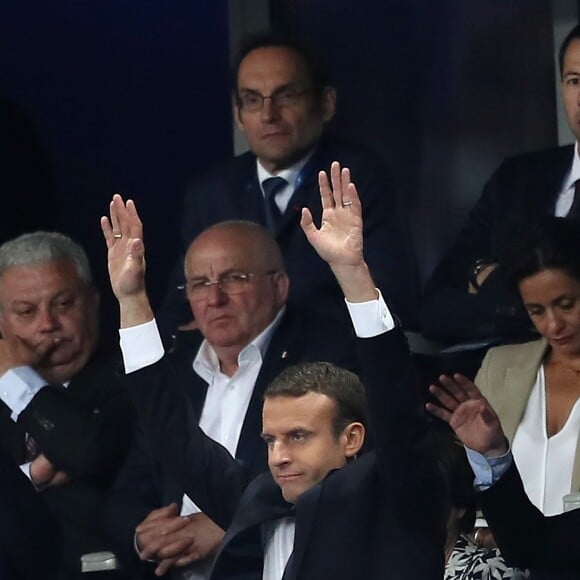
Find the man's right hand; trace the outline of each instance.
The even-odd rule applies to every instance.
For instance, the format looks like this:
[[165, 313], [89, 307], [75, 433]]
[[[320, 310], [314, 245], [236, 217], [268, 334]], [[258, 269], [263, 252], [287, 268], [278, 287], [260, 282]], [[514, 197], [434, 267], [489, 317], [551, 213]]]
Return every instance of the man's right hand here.
[[133, 326], [147, 322], [153, 319], [153, 313], [146, 293], [145, 280], [145, 253], [142, 224], [133, 201], [129, 200], [125, 203], [120, 195], [115, 194], [110, 205], [110, 217], [103, 216], [100, 223], [108, 250], [108, 266], [111, 286], [120, 306], [122, 328]]
[[11, 336], [10, 338], [0, 338], [0, 376], [9, 370], [21, 366], [27, 366], [36, 367], [42, 364], [42, 362], [59, 343], [61, 339], [57, 339], [50, 337], [45, 337], [38, 344], [33, 345], [17, 336]]
[[438, 400], [439, 404], [427, 403], [426, 407], [429, 412], [448, 423], [462, 443], [467, 447], [488, 457], [495, 457], [503, 455], [508, 451], [507, 441], [503, 432], [498, 416], [487, 400], [472, 381], [459, 374], [451, 376], [443, 375], [439, 377], [439, 381], [444, 388], [433, 384], [429, 388], [430, 393]]
[[209, 555], [216, 549], [224, 535], [224, 531], [203, 513], [194, 514], [180, 517], [176, 503], [152, 511], [142, 523], [136, 527], [136, 536], [141, 559], [157, 561], [156, 575], [163, 576], [173, 567], [184, 567]]
[[329, 264], [347, 300], [351, 302], [361, 302], [377, 299], [377, 294], [363, 254], [363, 224], [361, 202], [355, 185], [351, 180], [349, 168], [341, 168], [339, 163], [335, 161], [331, 164], [330, 177], [322, 170], [319, 174], [319, 186], [322, 209], [322, 221], [319, 229], [314, 223], [311, 212], [307, 207], [302, 209], [301, 226], [309, 242], [323, 260]]

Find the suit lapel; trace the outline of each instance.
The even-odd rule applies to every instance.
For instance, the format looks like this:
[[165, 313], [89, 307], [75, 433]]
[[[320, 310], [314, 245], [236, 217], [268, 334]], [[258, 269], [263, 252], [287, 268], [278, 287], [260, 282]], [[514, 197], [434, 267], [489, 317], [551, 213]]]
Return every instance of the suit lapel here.
[[522, 365], [519, 359], [518, 364], [507, 368], [505, 372], [504, 388], [497, 391], [497, 399], [495, 403], [490, 401], [495, 408], [502, 410], [502, 426], [508, 440], [512, 443], [518, 426], [521, 421], [537, 376], [538, 369], [546, 352], [547, 346], [546, 341], [540, 340], [529, 344], [527, 357]]
[[298, 352], [296, 346], [299, 342], [295, 340], [295, 333], [294, 316], [287, 309], [271, 339], [255, 384], [241, 432], [236, 453], [236, 457], [250, 462], [260, 451], [255, 447], [264, 445], [256, 433], [256, 425], [261, 425], [261, 417], [263, 402], [263, 394], [272, 380], [285, 368], [298, 361]]
[[569, 146], [554, 150], [552, 160], [545, 163], [534, 173], [534, 179], [527, 181], [528, 192], [525, 196], [523, 210], [530, 215], [536, 216], [538, 213], [547, 214], [553, 213], [556, 200], [564, 179], [572, 164], [573, 146]]
[[290, 224], [300, 219], [302, 207], [308, 206], [312, 213], [316, 224], [320, 222], [321, 212], [321, 207], [319, 199], [317, 175], [320, 168], [329, 168], [329, 163], [326, 162], [326, 147], [322, 140], [310, 159], [303, 168], [300, 175], [300, 180], [289, 202], [280, 222], [278, 233], [282, 232]]
[[294, 580], [300, 577], [300, 570], [309, 541], [311, 532], [324, 482], [314, 486], [302, 494], [295, 506], [296, 521], [294, 545], [290, 560], [288, 562], [283, 576], [283, 580]]

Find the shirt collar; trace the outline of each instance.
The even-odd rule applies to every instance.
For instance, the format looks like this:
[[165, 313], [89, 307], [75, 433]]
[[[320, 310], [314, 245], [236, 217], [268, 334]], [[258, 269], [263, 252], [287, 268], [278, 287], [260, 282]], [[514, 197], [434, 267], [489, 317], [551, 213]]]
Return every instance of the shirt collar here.
[[[264, 358], [273, 334], [280, 322], [285, 310], [285, 305], [277, 314], [272, 322], [258, 335], [247, 345], [241, 350], [238, 356], [238, 363], [240, 367], [246, 361], [251, 361], [256, 355], [261, 363]], [[193, 368], [196, 373], [207, 382], [211, 384], [211, 378], [220, 371], [219, 359], [213, 347], [204, 339], [193, 361]]]
[[565, 180], [563, 190], [564, 192], [573, 187], [576, 181], [580, 180], [580, 157], [579, 150], [580, 144], [576, 141], [574, 148], [574, 152], [573, 156], [572, 165], [569, 174]]
[[281, 177], [287, 181], [290, 186], [294, 189], [296, 188], [298, 179], [301, 171], [313, 155], [315, 148], [313, 148], [301, 159], [293, 165], [274, 174], [266, 170], [258, 159], [256, 159], [258, 180], [261, 185], [266, 179], [274, 177]]

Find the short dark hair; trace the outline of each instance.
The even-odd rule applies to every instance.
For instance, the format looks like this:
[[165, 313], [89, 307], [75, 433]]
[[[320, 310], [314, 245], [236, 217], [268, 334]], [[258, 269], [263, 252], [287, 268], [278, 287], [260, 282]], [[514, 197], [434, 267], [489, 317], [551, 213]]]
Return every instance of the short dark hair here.
[[512, 242], [506, 250], [502, 260], [502, 268], [508, 284], [513, 291], [519, 294], [519, 285], [522, 280], [547, 269], [558, 269], [564, 271], [570, 276], [580, 282], [580, 223], [574, 219], [549, 216], [545, 216], [521, 228], [514, 237]]
[[246, 56], [252, 51], [260, 48], [277, 47], [285, 48], [294, 52], [301, 58], [306, 67], [312, 86], [312, 90], [315, 96], [320, 97], [325, 87], [329, 86], [330, 82], [330, 78], [326, 70], [312, 52], [306, 45], [294, 38], [288, 36], [278, 35], [267, 32], [261, 32], [246, 37], [241, 43], [233, 70], [232, 79], [233, 94], [237, 95], [237, 83], [240, 65]]
[[358, 376], [352, 372], [327, 362], [309, 362], [291, 366], [287, 368], [271, 382], [264, 394], [264, 399], [279, 397], [300, 397], [312, 392], [325, 395], [336, 403], [337, 410], [332, 426], [335, 437], [339, 436], [347, 425], [353, 422], [359, 422], [366, 426], [368, 422], [368, 409], [363, 385]]
[[563, 77], [563, 73], [564, 59], [569, 46], [573, 40], [578, 39], [580, 40], [580, 23], [573, 28], [569, 32], [562, 43], [559, 50], [558, 59], [560, 72], [560, 76]]

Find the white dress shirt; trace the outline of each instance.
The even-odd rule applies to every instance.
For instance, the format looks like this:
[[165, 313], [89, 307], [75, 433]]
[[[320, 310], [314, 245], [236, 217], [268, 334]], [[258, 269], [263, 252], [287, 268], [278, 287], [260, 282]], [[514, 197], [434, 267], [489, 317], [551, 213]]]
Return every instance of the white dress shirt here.
[[578, 435], [580, 431], [580, 400], [576, 401], [562, 429], [557, 433], [549, 437], [547, 431], [547, 406], [544, 367], [541, 366], [528, 400], [524, 414], [515, 434], [512, 447], [514, 459], [521, 475], [525, 490], [531, 502], [545, 515], [549, 516], [563, 513], [563, 496], [570, 493]]
[[263, 185], [264, 180], [274, 177], [281, 177], [288, 183], [275, 194], [274, 200], [281, 214], [283, 215], [295, 190], [301, 185], [302, 179], [301, 171], [312, 156], [314, 149], [304, 157], [292, 166], [274, 174], [266, 170], [262, 165], [259, 160], [256, 159], [258, 180], [263, 194], [264, 194]]
[[578, 150], [579, 145], [575, 142], [572, 165], [570, 170], [564, 179], [555, 204], [554, 215], [558, 217], [565, 217], [569, 213], [574, 199], [575, 191], [575, 182], [580, 179], [580, 156]]

